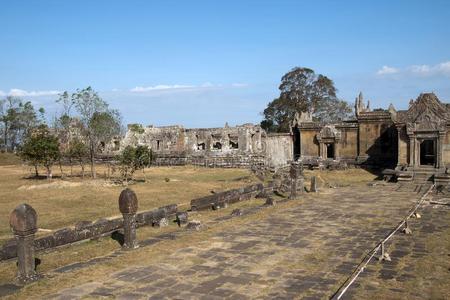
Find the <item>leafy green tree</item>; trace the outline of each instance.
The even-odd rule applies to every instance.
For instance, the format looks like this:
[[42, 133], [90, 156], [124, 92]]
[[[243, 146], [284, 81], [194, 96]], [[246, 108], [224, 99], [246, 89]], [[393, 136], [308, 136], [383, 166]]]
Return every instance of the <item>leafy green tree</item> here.
[[144, 146], [140, 145], [136, 147], [135, 163], [135, 167], [137, 170], [141, 169], [143, 173], [144, 177], [144, 181], [146, 181], [145, 168], [149, 167], [152, 163], [153, 159], [154, 159], [152, 150], [147, 146]]
[[126, 182], [129, 178], [133, 179], [133, 175], [136, 170], [142, 170], [144, 175], [144, 181], [146, 181], [145, 174], [145, 168], [150, 166], [153, 160], [153, 154], [151, 150], [146, 146], [140, 146], [142, 145], [136, 147], [130, 146], [125, 147], [122, 152], [117, 158], [117, 159], [121, 167], [122, 176]]
[[119, 162], [122, 175], [123, 179], [127, 182], [129, 178], [129, 177], [133, 178], [133, 175], [136, 169], [135, 170], [136, 152], [136, 148], [130, 145], [125, 147], [116, 159]]
[[72, 101], [75, 108], [80, 116], [80, 120], [83, 126], [81, 133], [87, 143], [89, 151], [89, 156], [91, 167], [91, 174], [93, 178], [96, 178], [95, 165], [95, 156], [101, 149], [100, 145], [109, 143], [113, 137], [120, 134], [121, 130], [121, 120], [119, 112], [115, 110], [110, 110], [107, 103], [90, 87], [81, 90], [77, 90], [72, 96]]
[[29, 134], [26, 138], [21, 149], [20, 154], [21, 157], [35, 167], [36, 176], [38, 176], [38, 166], [42, 165], [46, 168], [47, 172], [47, 178], [50, 179], [52, 178], [52, 167], [55, 162], [59, 160], [60, 155], [59, 148], [59, 143], [58, 138], [51, 134], [46, 125], [41, 125]]
[[43, 108], [38, 109], [39, 117], [31, 102], [25, 102], [21, 99], [13, 96], [9, 96], [5, 99], [0, 101], [0, 119], [2, 135], [2, 143], [5, 151], [12, 151], [19, 147], [23, 140], [29, 133], [29, 131], [39, 125], [45, 123], [45, 112]]
[[[85, 143], [78, 138], [74, 138], [74, 139], [70, 141], [69, 147], [67, 153], [67, 155], [69, 159], [70, 165], [72, 166], [72, 162], [73, 160], [77, 160], [81, 168], [82, 172], [82, 176], [84, 179], [85, 173], [85, 163], [89, 156], [89, 150]], [[72, 173], [72, 168], [71, 169], [71, 175]]]
[[283, 76], [279, 88], [280, 92], [280, 96], [269, 103], [263, 113], [264, 118], [260, 125], [268, 131], [283, 132], [288, 132], [291, 123], [296, 113], [307, 112], [311, 113], [314, 121], [325, 122], [334, 122], [349, 117], [352, 111], [351, 107], [345, 101], [338, 99], [336, 93], [337, 91], [332, 80], [325, 76], [320, 74], [316, 74], [313, 70], [306, 68], [302, 68], [296, 67]]

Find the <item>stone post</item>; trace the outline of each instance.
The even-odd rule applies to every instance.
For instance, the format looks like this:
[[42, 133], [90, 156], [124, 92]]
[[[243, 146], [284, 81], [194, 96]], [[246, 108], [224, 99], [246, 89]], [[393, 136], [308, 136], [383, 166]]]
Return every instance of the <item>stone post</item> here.
[[310, 192], [317, 192], [317, 183], [316, 176], [312, 176], [311, 179], [311, 183]]
[[14, 209], [10, 215], [10, 226], [14, 234], [17, 244], [18, 269], [17, 276], [17, 280], [19, 284], [26, 284], [39, 279], [35, 269], [34, 244], [34, 236], [37, 230], [37, 213], [29, 204], [21, 204]]
[[302, 175], [302, 165], [299, 161], [295, 161], [291, 163], [290, 169], [291, 189], [289, 199], [293, 199], [297, 198], [298, 194], [298, 190], [299, 186], [298, 187], [299, 180], [301, 185], [300, 187], [302, 192], [303, 188], [303, 184], [302, 183], [303, 181], [301, 177]]
[[119, 209], [123, 216], [124, 238], [124, 243], [122, 247], [125, 250], [129, 250], [137, 248], [138, 244], [136, 240], [136, 214], [138, 207], [138, 201], [135, 193], [131, 189], [127, 188], [121, 192], [119, 199]]

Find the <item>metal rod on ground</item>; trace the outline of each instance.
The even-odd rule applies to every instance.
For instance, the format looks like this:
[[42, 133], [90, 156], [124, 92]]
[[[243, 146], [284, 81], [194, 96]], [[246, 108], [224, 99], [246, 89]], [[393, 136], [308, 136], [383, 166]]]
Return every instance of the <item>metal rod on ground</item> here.
[[[367, 255], [371, 254], [361, 268], [361, 264], [359, 264], [355, 271], [350, 275], [344, 283], [331, 298], [334, 299], [340, 300], [341, 298], [358, 277], [361, 273], [381, 247], [382, 255], [384, 254], [384, 243], [392, 237], [399, 229], [404, 224], [406, 220], [412, 216], [420, 206], [435, 186], [434, 183], [428, 190], [420, 199], [417, 204], [414, 208], [410, 210], [410, 212], [389, 235], [385, 238], [371, 251]], [[339, 289], [341, 291], [339, 294]]]

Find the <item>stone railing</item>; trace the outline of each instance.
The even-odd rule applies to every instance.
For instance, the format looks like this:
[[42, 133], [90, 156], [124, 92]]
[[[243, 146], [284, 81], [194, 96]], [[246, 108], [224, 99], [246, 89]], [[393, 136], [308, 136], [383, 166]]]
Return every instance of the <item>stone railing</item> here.
[[178, 209], [176, 204], [169, 205], [153, 210], [137, 213], [138, 203], [135, 193], [129, 189], [124, 189], [120, 195], [119, 200], [119, 209], [123, 216], [109, 219], [103, 219], [93, 222], [84, 221], [79, 223], [74, 227], [57, 230], [53, 234], [35, 239], [35, 234], [37, 231], [37, 214], [35, 210], [27, 204], [21, 204], [14, 209], [10, 216], [10, 225], [15, 238], [7, 242], [0, 250], [0, 261], [18, 257], [18, 269], [17, 282], [21, 284], [25, 284], [38, 279], [35, 269], [35, 261], [34, 257], [35, 251], [39, 251], [58, 247], [89, 239], [95, 238], [108, 235], [119, 230], [123, 230], [123, 241], [122, 248], [125, 250], [137, 248], [136, 233], [136, 228], [140, 226], [160, 224], [161, 220], [176, 216]]
[[[94, 222], [84, 221], [77, 223], [75, 226], [66, 228], [60, 229], [49, 235], [38, 238], [34, 240], [34, 247], [36, 251], [50, 249], [70, 244], [81, 241], [111, 234], [113, 232], [124, 228], [123, 223], [123, 218], [119, 217], [108, 219], [100, 219]], [[175, 215], [177, 212], [177, 204], [173, 204], [153, 210], [145, 211], [136, 214], [136, 226], [139, 227], [147, 225], [151, 225], [156, 223], [163, 218], [168, 218]], [[17, 241], [13, 239], [6, 242], [0, 250], [0, 261], [17, 257]]]
[[[26, 284], [39, 278], [35, 267], [35, 251], [41, 251], [111, 234], [119, 230], [123, 231], [123, 238], [122, 249], [129, 250], [137, 248], [138, 244], [136, 237], [136, 228], [140, 226], [151, 225], [161, 226], [168, 223], [168, 218], [174, 217], [179, 226], [188, 222], [188, 212], [179, 212], [176, 204], [169, 205], [153, 210], [137, 213], [138, 207], [138, 201], [135, 193], [127, 188], [121, 192], [119, 199], [119, 207], [122, 217], [103, 219], [93, 222], [83, 221], [72, 227], [58, 230], [50, 235], [35, 239], [35, 234], [38, 230], [37, 223], [37, 213], [29, 204], [22, 204], [16, 207], [10, 214], [10, 225], [14, 235], [14, 239], [7, 242], [0, 250], [0, 261], [17, 258], [18, 262], [17, 283]], [[264, 197], [271, 201], [269, 194], [282, 186], [272, 181], [267, 187], [260, 183], [226, 191], [191, 200], [191, 211], [209, 209], [216, 209], [223, 208], [230, 204], [250, 199], [257, 196]], [[296, 199], [298, 194], [303, 192], [302, 164], [292, 163], [290, 171], [290, 199]], [[317, 192], [315, 177], [311, 183], [310, 191]]]
[[191, 200], [191, 210], [200, 210], [222, 208], [228, 205], [236, 202], [250, 199], [255, 196], [264, 191], [264, 187], [263, 184], [257, 184], [235, 189], [226, 191], [195, 199]]

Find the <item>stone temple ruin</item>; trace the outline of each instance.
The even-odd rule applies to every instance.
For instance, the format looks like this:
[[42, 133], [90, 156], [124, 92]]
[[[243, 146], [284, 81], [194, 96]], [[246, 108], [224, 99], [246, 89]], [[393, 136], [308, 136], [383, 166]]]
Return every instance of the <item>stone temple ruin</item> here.
[[159, 127], [149, 126], [140, 131], [132, 130], [137, 125], [130, 125], [127, 134], [120, 144], [120, 149], [128, 145], [148, 145], [157, 155], [157, 163], [174, 165], [193, 164], [222, 167], [246, 167], [256, 164], [272, 168], [284, 167], [291, 161], [299, 160], [312, 167], [344, 167], [350, 165], [359, 165], [374, 166], [391, 169], [390, 174], [400, 180], [406, 181], [413, 180], [420, 181], [435, 180], [447, 182], [450, 178], [446, 173], [446, 167], [450, 162], [450, 104], [444, 104], [432, 93], [420, 94], [416, 101], [411, 100], [408, 110], [396, 110], [392, 104], [386, 109], [371, 110], [369, 104], [365, 105], [362, 93], [357, 97], [355, 103], [355, 118], [332, 124], [325, 124], [314, 121], [309, 112], [297, 114], [292, 122], [291, 131], [284, 133], [267, 133], [258, 125], [248, 124], [232, 127], [188, 129], [181, 126], [173, 126]]

